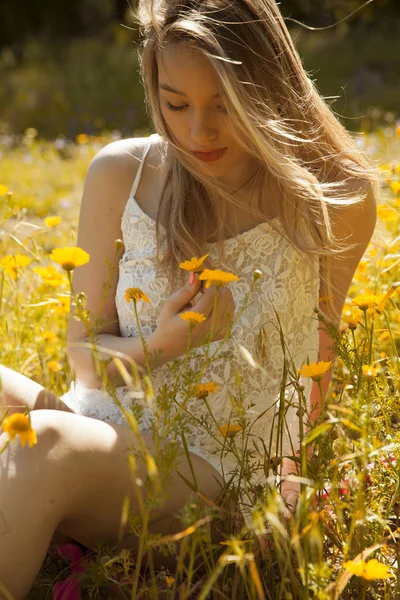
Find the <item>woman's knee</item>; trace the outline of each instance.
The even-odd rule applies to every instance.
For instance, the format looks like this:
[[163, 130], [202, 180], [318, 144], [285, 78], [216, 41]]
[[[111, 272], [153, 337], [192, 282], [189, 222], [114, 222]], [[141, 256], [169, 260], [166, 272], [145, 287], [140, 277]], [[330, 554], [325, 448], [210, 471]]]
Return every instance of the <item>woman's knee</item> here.
[[28, 416], [35, 441], [30, 445], [26, 442], [23, 446], [17, 431], [13, 437], [7, 432], [0, 435], [0, 448], [6, 447], [0, 457], [2, 468], [6, 465], [14, 465], [16, 473], [23, 471], [26, 476], [30, 475], [35, 476], [46, 468], [46, 465], [59, 465], [60, 462], [64, 463], [68, 457], [63, 449], [64, 444], [62, 440], [63, 432], [56, 411], [48, 410], [40, 410], [36, 411], [30, 411]]

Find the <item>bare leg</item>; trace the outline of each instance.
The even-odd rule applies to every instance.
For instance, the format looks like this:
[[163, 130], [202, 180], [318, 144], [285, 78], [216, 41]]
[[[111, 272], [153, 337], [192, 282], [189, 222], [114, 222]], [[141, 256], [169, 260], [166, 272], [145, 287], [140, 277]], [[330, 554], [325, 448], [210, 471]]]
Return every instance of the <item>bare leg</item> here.
[[[126, 448], [138, 445], [137, 439], [128, 426], [108, 424], [99, 420], [65, 412], [50, 410], [38, 410], [31, 413], [32, 425], [37, 432], [38, 444], [31, 448], [12, 444], [0, 457], [0, 580], [18, 600], [28, 593], [42, 564], [53, 534], [57, 530], [71, 536], [89, 548], [94, 548], [97, 542], [118, 543], [118, 547], [137, 549], [137, 538], [124, 529], [122, 540], [118, 538], [123, 502], [128, 495], [131, 508], [139, 514], [136, 490], [128, 466]], [[172, 533], [171, 529], [180, 527], [179, 521], [174, 516], [192, 492], [174, 470], [164, 506], [152, 512], [152, 517], [166, 517], [152, 532]], [[218, 472], [202, 458], [192, 455], [192, 463], [200, 489], [207, 496], [215, 500], [222, 482]], [[188, 463], [182, 451], [177, 469], [188, 481], [193, 481]], [[136, 476], [144, 482], [147, 472], [146, 467], [138, 460]], [[143, 433], [142, 437], [150, 453], [155, 453], [151, 435]], [[8, 438], [4, 433], [0, 438], [0, 448]]]
[[[65, 490], [68, 483], [65, 477], [65, 468], [68, 457], [61, 457], [56, 454], [59, 443], [59, 436], [57, 432], [46, 426], [43, 416], [43, 411], [32, 413], [32, 417], [37, 414], [39, 418], [31, 418], [38, 436], [38, 444], [31, 448], [26, 445], [23, 449], [19, 442], [10, 444], [0, 456], [0, 581], [17, 600], [24, 597], [32, 585], [46, 555], [53, 534], [65, 514], [66, 508]], [[3, 433], [0, 437], [0, 449], [9, 437]], [[0, 599], [7, 598], [0, 590]], [[43, 450], [45, 447], [47, 455], [46, 461]]]
[[[60, 410], [73, 413], [74, 412], [53, 393], [38, 383], [12, 369], [0, 364], [0, 421], [8, 409], [7, 416], [29, 409], [34, 410], [45, 409]], [[75, 539], [55, 531], [52, 542], [56, 544], [63, 544], [75, 541]], [[0, 426], [0, 434], [4, 432]]]

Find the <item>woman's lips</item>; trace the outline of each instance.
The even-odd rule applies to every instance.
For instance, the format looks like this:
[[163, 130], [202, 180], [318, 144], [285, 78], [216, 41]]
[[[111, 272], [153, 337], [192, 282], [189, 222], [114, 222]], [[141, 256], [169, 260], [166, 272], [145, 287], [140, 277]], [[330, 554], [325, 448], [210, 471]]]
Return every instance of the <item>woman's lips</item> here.
[[220, 159], [225, 152], [227, 148], [223, 148], [223, 149], [217, 151], [211, 152], [203, 152], [205, 153], [197, 152], [193, 152], [194, 155], [200, 160], [206, 162], [216, 161], [216, 160]]

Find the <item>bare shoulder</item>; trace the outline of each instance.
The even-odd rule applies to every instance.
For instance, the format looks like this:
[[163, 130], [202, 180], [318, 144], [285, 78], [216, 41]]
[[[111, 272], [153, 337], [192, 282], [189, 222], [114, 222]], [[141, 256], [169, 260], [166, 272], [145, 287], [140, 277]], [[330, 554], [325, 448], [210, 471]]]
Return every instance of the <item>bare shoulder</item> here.
[[110, 143], [103, 147], [95, 156], [92, 160], [92, 164], [99, 165], [103, 168], [115, 171], [115, 174], [129, 178], [135, 177], [136, 172], [140, 165], [145, 147], [148, 140], [146, 137], [140, 137], [138, 138], [130, 138], [118, 140]]
[[[90, 261], [73, 272], [73, 287], [76, 293], [83, 292], [87, 298], [86, 308], [91, 314], [90, 325], [92, 326], [100, 312], [105, 324], [101, 329], [100, 333], [120, 334], [115, 299], [116, 289], [118, 281], [118, 268], [111, 269], [113, 263], [117, 264], [124, 250], [123, 246], [119, 247], [117, 255], [115, 241], [122, 238], [121, 218], [147, 142], [147, 138], [133, 138], [110, 143], [100, 150], [91, 161], [86, 177], [80, 206], [77, 245], [90, 255]], [[71, 314], [68, 329], [68, 344], [85, 338], [87, 334], [86, 327]], [[103, 296], [105, 290], [107, 295]]]
[[330, 256], [330, 262], [332, 281], [334, 288], [334, 292], [329, 309], [325, 303], [328, 293], [325, 281], [321, 277], [320, 286], [320, 308], [333, 317], [333, 321], [338, 325], [347, 294], [356, 270], [369, 244], [375, 229], [377, 219], [376, 198], [372, 184], [367, 181], [351, 179], [347, 183], [347, 192], [352, 193], [360, 192], [363, 197], [362, 201], [355, 204], [344, 206], [339, 209], [332, 210], [332, 230], [335, 237], [349, 246], [347, 250], [342, 251], [340, 255]]
[[[137, 137], [124, 139], [109, 143], [98, 152], [93, 159], [90, 167], [102, 176], [113, 181], [121, 191], [120, 197], [128, 198], [128, 195], [142, 161], [145, 149], [149, 142], [149, 137]], [[161, 136], [154, 136], [146, 156], [144, 167], [142, 171], [140, 189], [144, 192], [140, 194], [140, 203], [147, 204], [152, 197], [147, 192], [162, 176], [164, 142]]]
[[353, 238], [350, 243], [359, 243], [367, 246], [373, 234], [376, 225], [377, 215], [377, 201], [375, 191], [373, 186], [370, 182], [365, 180], [352, 178], [346, 182], [346, 191], [349, 193], [360, 193], [362, 196], [362, 201], [355, 204], [347, 205], [333, 211], [333, 215], [332, 224], [335, 234], [342, 236], [346, 234]]

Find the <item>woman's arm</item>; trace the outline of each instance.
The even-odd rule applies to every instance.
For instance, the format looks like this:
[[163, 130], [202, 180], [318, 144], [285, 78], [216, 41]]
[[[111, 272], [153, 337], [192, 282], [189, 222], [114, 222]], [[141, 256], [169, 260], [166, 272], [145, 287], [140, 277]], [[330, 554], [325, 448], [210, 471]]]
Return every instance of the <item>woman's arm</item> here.
[[[334, 234], [340, 238], [347, 237], [349, 244], [357, 244], [356, 248], [350, 250], [346, 253], [341, 254], [342, 258], [335, 258], [331, 261], [332, 267], [332, 278], [337, 292], [328, 310], [324, 299], [328, 295], [324, 282], [320, 283], [320, 308], [332, 323], [339, 328], [341, 315], [354, 274], [374, 232], [377, 216], [375, 195], [371, 186], [366, 186], [364, 182], [352, 182], [348, 190], [358, 191], [362, 186], [366, 191], [366, 195], [362, 204], [348, 206], [342, 209], [340, 218], [333, 219], [332, 227]], [[321, 381], [322, 393], [322, 400], [317, 382], [313, 382], [310, 398], [311, 421], [315, 422], [321, 414], [333, 367], [333, 364]], [[333, 345], [333, 340], [322, 323], [319, 330], [319, 361], [335, 361], [336, 356], [329, 347]], [[294, 482], [284, 481], [282, 487], [282, 494], [288, 504], [295, 505], [295, 498], [299, 495], [300, 485]], [[298, 474], [298, 465], [289, 459], [283, 458], [281, 475]], [[297, 454], [300, 455], [300, 449]]]
[[[347, 239], [349, 244], [356, 244], [356, 247], [331, 259], [332, 269], [332, 278], [336, 293], [329, 306], [324, 299], [329, 295], [323, 281], [320, 285], [320, 308], [330, 322], [338, 329], [340, 325], [341, 316], [350, 286], [358, 266], [368, 246], [374, 231], [377, 217], [376, 200], [372, 187], [368, 184], [353, 181], [349, 186], [349, 191], [358, 191], [361, 187], [366, 193], [363, 203], [344, 207], [332, 220], [332, 228], [335, 236]], [[313, 422], [320, 416], [334, 365], [332, 366], [321, 381], [323, 394], [321, 399], [318, 384], [313, 382], [310, 400], [310, 408], [315, 407], [311, 414], [311, 418]], [[319, 332], [319, 360], [334, 362], [336, 358], [333, 350], [329, 348], [334, 342], [321, 321]]]
[[[76, 315], [73, 295], [71, 299], [71, 312], [68, 325], [67, 346], [68, 357], [79, 381], [89, 387], [95, 387], [100, 385], [94, 366], [91, 343], [86, 347], [81, 345], [89, 341], [89, 330], [96, 330], [96, 345], [101, 345], [110, 350], [124, 353], [140, 363], [142, 362], [142, 353], [140, 341], [129, 338], [121, 338], [115, 299], [119, 273], [118, 264], [124, 252], [123, 245], [115, 244], [115, 240], [122, 239], [121, 218], [139, 165], [146, 139], [139, 138], [113, 142], [100, 150], [91, 161], [86, 175], [80, 208], [77, 245], [88, 253], [90, 257], [89, 262], [75, 269], [72, 276], [72, 286], [75, 295], [84, 294], [87, 314], [87, 327]], [[114, 363], [106, 366], [109, 373], [118, 379], [118, 372]], [[110, 354], [105, 353], [100, 358], [111, 358]], [[102, 327], [96, 325], [99, 318]]]
[[[141, 337], [122, 337], [105, 333], [100, 333], [95, 336], [97, 350], [99, 359], [106, 360], [115, 356], [119, 358], [129, 373], [133, 372], [131, 360], [135, 362], [140, 372], [145, 369], [145, 358]], [[77, 342], [69, 344], [69, 359], [76, 373], [77, 378], [86, 388], [101, 388], [101, 380], [96, 373], [93, 355], [91, 338], [84, 338]], [[148, 351], [151, 368], [155, 369], [173, 358], [167, 354], [166, 348], [162, 348], [153, 334], [143, 335]], [[114, 386], [121, 386], [126, 384], [113, 359], [106, 367], [107, 375]]]

